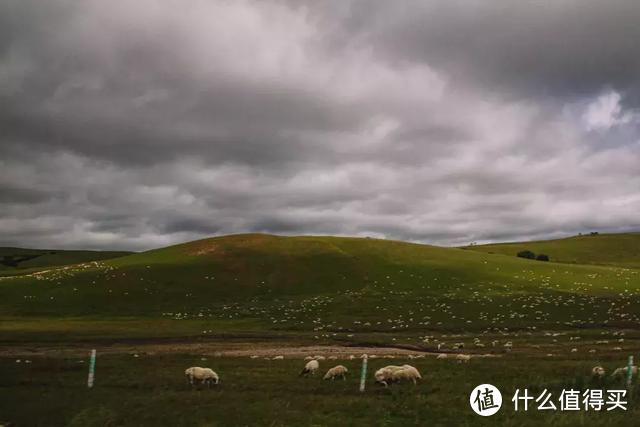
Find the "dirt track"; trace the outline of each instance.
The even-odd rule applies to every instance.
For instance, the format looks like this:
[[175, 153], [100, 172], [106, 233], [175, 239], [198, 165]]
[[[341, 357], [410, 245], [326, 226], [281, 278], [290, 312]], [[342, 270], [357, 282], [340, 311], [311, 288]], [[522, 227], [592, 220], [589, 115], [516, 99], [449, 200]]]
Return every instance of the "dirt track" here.
[[[341, 346], [330, 345], [324, 346], [311, 346], [277, 345], [267, 342], [256, 342], [236, 343], [161, 343], [157, 344], [149, 343], [135, 345], [129, 344], [116, 344], [105, 346], [78, 345], [71, 347], [41, 346], [22, 346], [0, 347], [0, 357], [29, 356], [68, 357], [83, 355], [89, 352], [91, 348], [97, 348], [101, 354], [121, 354], [134, 353], [144, 355], [180, 353], [206, 355], [212, 357], [246, 357], [257, 356], [263, 358], [269, 358], [279, 355], [294, 359], [301, 358], [311, 355], [322, 355], [326, 357], [347, 358], [352, 355], [359, 358], [363, 353], [375, 357], [395, 356], [393, 357], [426, 356], [435, 356], [441, 353], [420, 351], [389, 347]], [[498, 355], [488, 354], [473, 354], [472, 357], [499, 357]]]

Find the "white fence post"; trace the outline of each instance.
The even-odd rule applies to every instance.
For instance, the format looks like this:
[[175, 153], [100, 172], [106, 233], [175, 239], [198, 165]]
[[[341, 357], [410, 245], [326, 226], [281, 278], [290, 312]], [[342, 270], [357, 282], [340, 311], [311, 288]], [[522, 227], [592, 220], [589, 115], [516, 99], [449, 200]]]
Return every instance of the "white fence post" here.
[[368, 356], [365, 354], [363, 358], [361, 374], [360, 381], [360, 386], [359, 388], [360, 392], [364, 392], [365, 389], [366, 377], [367, 366]]
[[628, 357], [627, 373], [627, 377], [626, 381], [627, 389], [630, 389], [631, 385], [633, 372], [632, 373], [633, 361], [634, 359], [632, 355]]
[[88, 382], [87, 381], [88, 388], [92, 388], [94, 384], [95, 371], [96, 357], [96, 351], [94, 348], [91, 352], [90, 361], [89, 367]]

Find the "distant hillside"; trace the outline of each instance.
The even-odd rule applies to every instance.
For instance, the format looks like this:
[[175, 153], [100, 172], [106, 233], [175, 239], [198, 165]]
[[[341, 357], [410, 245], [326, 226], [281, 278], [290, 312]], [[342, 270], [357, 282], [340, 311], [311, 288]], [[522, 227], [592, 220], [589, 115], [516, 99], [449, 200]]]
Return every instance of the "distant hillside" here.
[[615, 234], [582, 235], [563, 239], [540, 241], [506, 243], [470, 246], [464, 248], [476, 251], [514, 256], [520, 251], [529, 250], [537, 254], [547, 254], [552, 261], [565, 263], [582, 264], [611, 265], [635, 268], [640, 268], [640, 233], [619, 233]]
[[0, 272], [9, 272], [14, 270], [35, 269], [46, 267], [68, 265], [92, 261], [105, 260], [132, 254], [132, 252], [118, 251], [95, 251], [73, 250], [31, 249], [4, 247], [0, 247]]
[[103, 261], [49, 269], [16, 277], [0, 277], [0, 316], [88, 316], [92, 317], [145, 316], [178, 319], [209, 319], [218, 321], [217, 330], [248, 328], [255, 330], [295, 330], [318, 331], [363, 330], [402, 331], [408, 328], [479, 329], [491, 327], [516, 327], [602, 324], [606, 322], [640, 322], [639, 271], [602, 266], [557, 264], [553, 262], [535, 262], [511, 256], [499, 256], [476, 251], [364, 238], [314, 237], [285, 237], [255, 234], [211, 238]]

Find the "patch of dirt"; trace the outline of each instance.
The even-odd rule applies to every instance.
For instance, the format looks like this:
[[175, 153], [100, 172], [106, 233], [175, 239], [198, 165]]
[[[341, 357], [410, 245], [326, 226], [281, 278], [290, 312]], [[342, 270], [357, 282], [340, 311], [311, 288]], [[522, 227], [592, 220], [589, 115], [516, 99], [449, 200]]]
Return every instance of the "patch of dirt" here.
[[193, 255], [204, 255], [217, 252], [219, 248], [217, 244], [212, 242], [206, 242], [208, 243], [203, 243], [197, 246], [190, 254]]
[[[435, 352], [413, 351], [405, 349], [385, 347], [346, 346], [324, 345], [305, 345], [299, 346], [282, 344], [275, 347], [273, 343], [249, 342], [235, 342], [233, 343], [170, 343], [133, 345], [129, 344], [116, 344], [97, 348], [100, 354], [133, 354], [146, 355], [179, 353], [194, 354], [213, 357], [245, 357], [272, 358], [279, 355], [292, 359], [302, 359], [307, 356], [321, 355], [327, 357], [334, 357], [338, 359], [345, 359], [351, 356], [358, 357], [365, 353], [371, 358], [406, 358], [420, 356], [435, 356], [442, 353]], [[83, 345], [71, 347], [0, 347], [0, 357], [22, 357], [35, 356], [58, 357], [70, 357], [88, 354], [95, 345]], [[501, 357], [494, 354], [474, 354], [470, 357]], [[455, 356], [450, 354], [450, 359]]]

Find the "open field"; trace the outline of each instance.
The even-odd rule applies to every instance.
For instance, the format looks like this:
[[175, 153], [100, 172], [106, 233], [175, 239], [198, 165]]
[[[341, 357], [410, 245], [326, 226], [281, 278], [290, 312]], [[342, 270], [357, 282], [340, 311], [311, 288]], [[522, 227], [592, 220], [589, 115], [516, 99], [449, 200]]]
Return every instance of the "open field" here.
[[72, 250], [56, 250], [28, 249], [5, 247], [0, 247], [0, 275], [24, 274], [41, 270], [44, 268], [58, 266], [69, 265], [93, 261], [97, 261], [115, 258], [132, 254], [131, 252], [119, 251], [94, 251]]
[[616, 234], [602, 234], [592, 235], [588, 234], [561, 239], [542, 241], [504, 243], [468, 246], [466, 249], [482, 252], [515, 256], [519, 251], [528, 250], [532, 251], [536, 254], [545, 254], [550, 256], [551, 261], [566, 263], [582, 264], [611, 265], [625, 267], [640, 268], [640, 233], [620, 233]]
[[[604, 413], [514, 412], [510, 399], [516, 387], [559, 392], [563, 388], [622, 387], [621, 381], [606, 378], [603, 385], [591, 382], [591, 367], [602, 364], [609, 372], [640, 351], [640, 270], [632, 267], [638, 260], [631, 247], [619, 266], [602, 250], [584, 250], [583, 264], [524, 260], [513, 255], [483, 252], [488, 247], [446, 248], [373, 239], [239, 235], [209, 239], [106, 260], [5, 271], [0, 278], [0, 421], [24, 425], [419, 425], [428, 422], [437, 425], [632, 425], [638, 414], [635, 389], [629, 411]], [[298, 379], [304, 354], [322, 354], [339, 358], [321, 363], [325, 369], [341, 361], [353, 372], [348, 382], [324, 383], [318, 378]], [[378, 366], [411, 363], [421, 370], [425, 379], [420, 385], [395, 385], [389, 390], [373, 387], [371, 373]], [[476, 385], [486, 382], [499, 386], [504, 395], [503, 411], [485, 421], [469, 409], [468, 394]], [[192, 365], [210, 366], [220, 373], [224, 382], [214, 390], [191, 390], [184, 384], [183, 369]], [[372, 354], [368, 392], [358, 394], [356, 380], [359, 363], [348, 355]], [[99, 349], [98, 383], [89, 394], [86, 390], [87, 353], [91, 348]], [[434, 359], [437, 353], [463, 353], [473, 356], [469, 365]], [[572, 256], [564, 241], [556, 241], [559, 249], [547, 251], [553, 260]], [[529, 243], [521, 245], [537, 252], [541, 249]], [[284, 361], [264, 359], [283, 354]], [[464, 343], [464, 349], [454, 349], [454, 343]], [[613, 239], [606, 235], [588, 238]]]
[[[537, 426], [543, 423], [554, 426], [585, 425], [633, 425], [639, 414], [637, 402], [639, 387], [635, 386], [629, 411], [595, 412], [536, 411], [534, 406], [527, 412], [515, 412], [510, 399], [517, 388], [526, 389], [536, 395], [546, 388], [557, 398], [562, 389], [622, 388], [622, 380], [594, 380], [589, 375], [593, 363], [578, 359], [549, 359], [536, 355], [472, 359], [467, 365], [448, 360], [437, 360], [431, 356], [421, 359], [370, 359], [369, 372], [388, 364], [410, 363], [420, 369], [424, 378], [418, 385], [396, 384], [387, 389], [374, 385], [370, 377], [365, 393], [358, 392], [358, 375], [360, 360], [328, 360], [320, 363], [325, 368], [341, 362], [352, 372], [347, 381], [322, 381], [318, 375], [312, 378], [298, 378], [303, 359], [270, 360], [195, 354], [171, 353], [150, 354], [136, 353], [99, 355], [95, 388], [89, 392], [86, 388], [87, 359], [78, 355], [62, 357], [30, 357], [30, 364], [16, 362], [16, 357], [0, 357], [0, 411], [3, 420], [20, 425], [42, 425], [100, 426], [111, 425], [232, 426], [244, 425], [271, 426], [315, 425], [320, 426], [345, 425], [357, 426], [420, 425], [516, 425]], [[483, 420], [472, 412], [468, 403], [469, 391], [482, 382], [491, 382], [503, 392], [503, 410], [492, 417]], [[193, 365], [212, 366], [221, 376], [221, 384], [211, 389], [190, 389], [183, 377], [184, 367]], [[621, 359], [610, 355], [600, 362], [609, 370], [621, 364]]]

